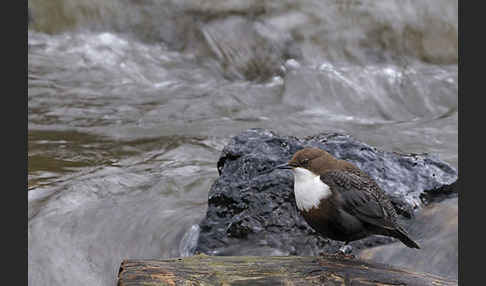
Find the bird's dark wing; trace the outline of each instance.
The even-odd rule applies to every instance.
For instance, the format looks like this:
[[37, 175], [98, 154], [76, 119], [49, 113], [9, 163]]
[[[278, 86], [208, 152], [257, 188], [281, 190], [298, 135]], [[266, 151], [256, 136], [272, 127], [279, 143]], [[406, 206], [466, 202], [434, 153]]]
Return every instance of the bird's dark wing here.
[[393, 208], [384, 194], [374, 181], [370, 178], [366, 176], [360, 176], [356, 174], [345, 171], [333, 171], [325, 174], [320, 177], [322, 181], [330, 187], [332, 192], [336, 192], [342, 208], [347, 212], [362, 221], [376, 226], [388, 229], [396, 229], [395, 220], [396, 214]]

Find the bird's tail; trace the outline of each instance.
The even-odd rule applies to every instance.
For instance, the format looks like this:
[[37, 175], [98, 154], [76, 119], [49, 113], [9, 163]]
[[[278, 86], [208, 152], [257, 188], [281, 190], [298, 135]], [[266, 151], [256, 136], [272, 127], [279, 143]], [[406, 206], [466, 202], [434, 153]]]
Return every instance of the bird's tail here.
[[399, 227], [395, 230], [397, 231], [394, 231], [393, 236], [398, 239], [408, 247], [411, 248], [415, 248], [420, 249], [420, 246], [408, 236], [408, 234], [403, 228]]

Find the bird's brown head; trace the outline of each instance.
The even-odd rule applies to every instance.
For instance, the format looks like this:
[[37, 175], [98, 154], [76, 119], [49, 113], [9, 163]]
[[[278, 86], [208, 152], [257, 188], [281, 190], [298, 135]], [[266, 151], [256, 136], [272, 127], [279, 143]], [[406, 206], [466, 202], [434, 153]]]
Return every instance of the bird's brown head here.
[[327, 152], [321, 149], [317, 148], [307, 147], [295, 153], [290, 161], [285, 165], [289, 166], [286, 168], [303, 168], [313, 172], [315, 174], [322, 174], [326, 172], [340, 167], [340, 161], [335, 158]]

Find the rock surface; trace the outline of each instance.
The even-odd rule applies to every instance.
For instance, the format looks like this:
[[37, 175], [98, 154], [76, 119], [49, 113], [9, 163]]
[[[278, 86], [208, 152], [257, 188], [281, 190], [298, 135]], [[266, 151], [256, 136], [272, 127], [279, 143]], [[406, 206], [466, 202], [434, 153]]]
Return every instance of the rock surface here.
[[[280, 136], [270, 131], [261, 129], [251, 129], [232, 138], [228, 145], [224, 148], [217, 164], [220, 176], [214, 183], [209, 192], [207, 215], [200, 224], [201, 230], [196, 251], [212, 255], [316, 255], [322, 252], [334, 253], [343, 243], [321, 237], [310, 228], [296, 209], [293, 191], [293, 175], [287, 170], [276, 170], [270, 173], [262, 174], [276, 165], [288, 161], [296, 151], [307, 146], [322, 148], [338, 158], [350, 161], [373, 177], [376, 181], [389, 195], [397, 211], [403, 219], [412, 219], [414, 210], [431, 201], [457, 195], [457, 171], [448, 164], [431, 155], [423, 154], [414, 154], [406, 155], [382, 151], [354, 139], [349, 135], [334, 133], [325, 133], [304, 138]], [[395, 241], [391, 238], [380, 236], [373, 236], [351, 243], [355, 250], [362, 249]]]

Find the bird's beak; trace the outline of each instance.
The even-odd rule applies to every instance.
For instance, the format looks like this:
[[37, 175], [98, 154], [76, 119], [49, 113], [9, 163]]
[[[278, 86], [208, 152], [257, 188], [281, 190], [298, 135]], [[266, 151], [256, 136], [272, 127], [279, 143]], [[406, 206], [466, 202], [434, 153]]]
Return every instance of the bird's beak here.
[[285, 164], [278, 165], [273, 168], [273, 170], [276, 169], [292, 169], [294, 168], [287, 163], [283, 163]]
[[287, 164], [289, 163], [283, 163], [285, 164], [281, 164], [274, 167], [268, 170], [261, 172], [260, 175], [267, 174], [272, 172], [277, 169], [293, 169], [293, 167], [289, 165]]

